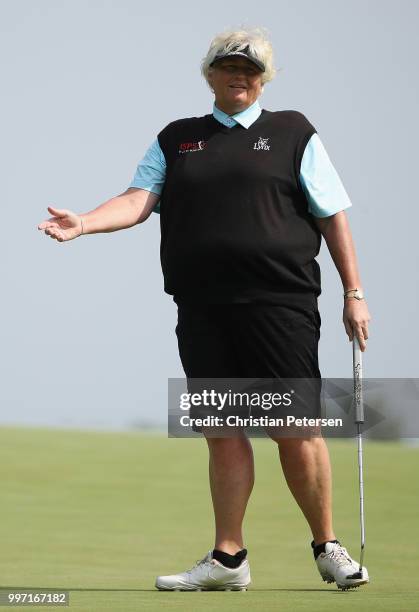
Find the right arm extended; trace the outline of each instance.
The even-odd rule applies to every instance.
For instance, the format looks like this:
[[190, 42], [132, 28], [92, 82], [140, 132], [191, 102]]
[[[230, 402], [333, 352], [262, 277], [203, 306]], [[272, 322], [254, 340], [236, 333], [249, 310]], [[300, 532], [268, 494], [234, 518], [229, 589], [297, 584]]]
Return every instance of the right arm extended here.
[[82, 234], [88, 234], [117, 231], [128, 228], [145, 221], [150, 215], [160, 198], [159, 194], [139, 188], [131, 187], [121, 194], [105, 202], [90, 212], [78, 215], [69, 210], [50, 207], [47, 208], [54, 216], [38, 225], [38, 230], [44, 230], [46, 234], [60, 242], [76, 238]]

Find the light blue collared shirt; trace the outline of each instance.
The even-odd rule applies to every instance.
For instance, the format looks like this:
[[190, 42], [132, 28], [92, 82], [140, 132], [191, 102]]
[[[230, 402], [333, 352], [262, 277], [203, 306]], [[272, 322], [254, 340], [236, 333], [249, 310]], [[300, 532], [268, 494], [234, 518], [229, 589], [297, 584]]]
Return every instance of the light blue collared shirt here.
[[238, 123], [247, 129], [258, 119], [262, 111], [258, 101], [256, 100], [253, 104], [243, 111], [230, 116], [218, 108], [214, 102], [213, 107], [213, 115], [219, 122], [228, 127], [234, 127]]
[[[327, 217], [347, 208], [352, 205], [347, 193], [317, 133], [314, 133], [307, 144], [302, 158], [300, 170], [300, 182], [308, 202], [308, 211], [316, 217]], [[157, 139], [151, 145], [138, 165], [130, 187], [139, 188], [159, 194], [161, 193], [164, 185], [166, 172], [166, 161]], [[258, 101], [256, 101], [245, 110], [231, 116], [220, 110], [214, 103], [213, 108], [213, 115], [219, 122], [228, 127], [233, 127], [238, 123], [247, 129], [257, 120], [262, 111]], [[157, 213], [161, 211], [159, 202], [152, 211]]]

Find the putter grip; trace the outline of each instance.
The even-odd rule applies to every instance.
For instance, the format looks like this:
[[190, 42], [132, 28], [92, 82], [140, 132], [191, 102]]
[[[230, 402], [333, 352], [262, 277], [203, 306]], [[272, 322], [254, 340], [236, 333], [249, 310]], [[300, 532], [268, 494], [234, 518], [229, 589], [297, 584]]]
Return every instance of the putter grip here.
[[355, 424], [364, 423], [364, 409], [363, 404], [362, 381], [362, 354], [357, 337], [354, 334], [353, 341], [353, 369], [354, 391], [355, 415]]

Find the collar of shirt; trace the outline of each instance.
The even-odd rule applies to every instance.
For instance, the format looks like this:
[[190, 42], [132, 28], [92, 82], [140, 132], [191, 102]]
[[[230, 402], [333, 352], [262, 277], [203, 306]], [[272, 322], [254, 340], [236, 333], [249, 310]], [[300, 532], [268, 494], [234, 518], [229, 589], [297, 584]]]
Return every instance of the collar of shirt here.
[[240, 112], [230, 116], [216, 106], [214, 101], [213, 108], [213, 114], [214, 118], [227, 127], [234, 127], [238, 123], [246, 129], [250, 127], [258, 118], [262, 111], [257, 99], [253, 104], [246, 109]]

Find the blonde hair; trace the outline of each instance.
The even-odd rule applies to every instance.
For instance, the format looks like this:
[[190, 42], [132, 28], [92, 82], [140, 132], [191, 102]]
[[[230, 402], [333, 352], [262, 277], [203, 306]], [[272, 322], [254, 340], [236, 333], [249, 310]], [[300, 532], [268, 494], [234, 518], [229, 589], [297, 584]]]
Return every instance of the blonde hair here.
[[241, 51], [248, 46], [251, 53], [261, 60], [265, 66], [265, 70], [262, 74], [262, 85], [270, 81], [275, 77], [276, 71], [273, 60], [273, 48], [268, 36], [267, 29], [258, 27], [256, 28], [245, 28], [238, 30], [228, 30], [218, 34], [214, 38], [211, 42], [207, 54], [203, 59], [201, 63], [201, 72], [208, 84], [208, 79], [209, 71], [212, 69], [210, 65], [218, 54], [228, 52], [232, 50]]

